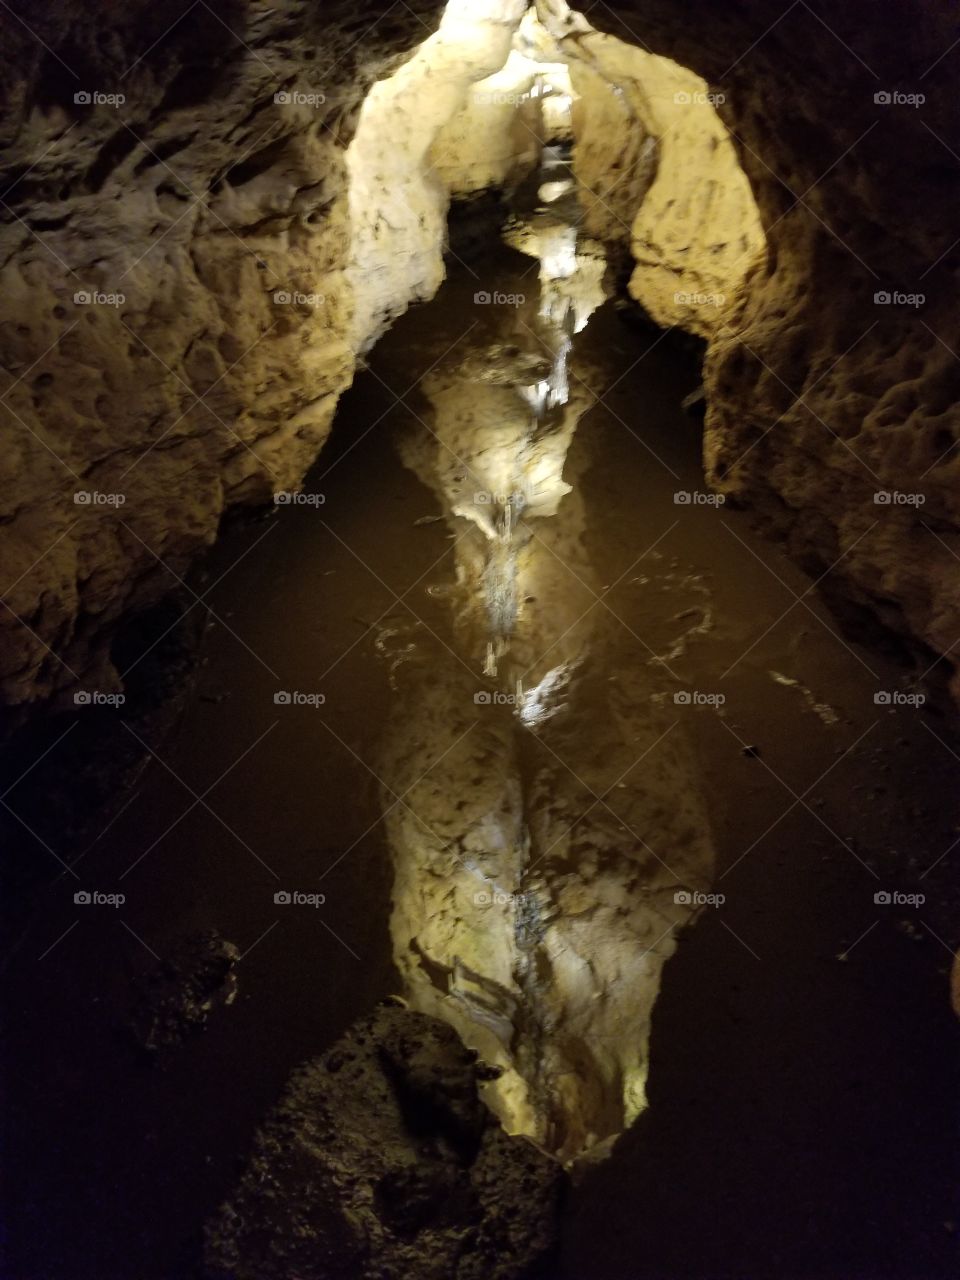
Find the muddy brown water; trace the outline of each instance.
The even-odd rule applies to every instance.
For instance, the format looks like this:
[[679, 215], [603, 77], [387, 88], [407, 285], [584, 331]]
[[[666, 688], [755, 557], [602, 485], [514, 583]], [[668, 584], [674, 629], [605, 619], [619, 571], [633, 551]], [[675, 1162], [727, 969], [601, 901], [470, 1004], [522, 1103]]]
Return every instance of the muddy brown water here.
[[[676, 491], [703, 492], [699, 425], [678, 407], [698, 381], [695, 356], [682, 339], [624, 325], [609, 302], [576, 340], [576, 369], [605, 397], [582, 418], [568, 460], [587, 513], [586, 550], [621, 628], [614, 653], [622, 671], [687, 637], [673, 662], [688, 690], [725, 695], [724, 706], [676, 704], [695, 749], [716, 839], [723, 906], [704, 910], [667, 964], [653, 1022], [648, 1109], [614, 1151], [570, 1196], [557, 1277], [922, 1279], [955, 1274], [958, 1031], [948, 1011], [943, 903], [956, 869], [958, 740], [950, 724], [927, 709], [876, 704], [877, 690], [910, 690], [906, 671], [878, 648], [847, 639], [798, 569], [753, 532], [745, 512], [674, 501]], [[442, 595], [428, 593], [451, 576], [451, 543], [432, 495], [402, 463], [392, 443], [424, 410], [415, 381], [472, 323], [494, 336], [508, 318], [472, 305], [478, 288], [533, 288], [530, 262], [506, 250], [486, 259], [481, 281], [457, 265], [435, 301], [407, 313], [381, 342], [341, 405], [333, 437], [304, 487], [324, 504], [281, 507], [267, 519], [228, 530], [209, 557], [205, 587], [214, 616], [196, 692], [122, 810], [69, 876], [36, 844], [37, 876], [8, 907], [4, 1059], [12, 1115], [5, 1130], [7, 1274], [21, 1280], [168, 1280], [196, 1274], [201, 1223], [230, 1188], [255, 1126], [299, 1061], [326, 1048], [354, 1018], [396, 987], [388, 934], [391, 877], [373, 761], [393, 696], [372, 623], [383, 615], [420, 619], [444, 641], [450, 625]], [[237, 999], [155, 1067], [144, 1064], [122, 1036], [134, 979], [188, 931], [214, 927], [241, 950]], [[74, 906], [76, 888], [125, 893], [123, 907]], [[278, 889], [325, 894], [323, 908], [275, 904]], [[917, 909], [875, 903], [878, 891], [928, 894]], [[323, 706], [276, 704], [277, 690], [324, 694]], [[59, 789], [55, 747], [33, 779]]]

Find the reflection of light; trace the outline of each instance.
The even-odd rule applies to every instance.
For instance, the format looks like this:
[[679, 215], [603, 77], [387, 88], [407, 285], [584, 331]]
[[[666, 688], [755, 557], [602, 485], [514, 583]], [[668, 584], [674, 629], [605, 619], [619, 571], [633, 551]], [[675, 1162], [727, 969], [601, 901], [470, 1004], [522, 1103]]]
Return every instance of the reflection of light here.
[[498, 671], [496, 654], [494, 645], [492, 641], [488, 641], [486, 647], [485, 659], [483, 667], [483, 673], [485, 676], [492, 677], [496, 676]]
[[522, 693], [517, 699], [516, 714], [522, 723], [530, 727], [538, 725], [558, 714], [563, 708], [559, 700], [569, 684], [573, 669], [573, 663], [566, 662], [548, 671], [535, 687]]
[[567, 355], [572, 343], [566, 339], [557, 353], [550, 381], [550, 401], [551, 407], [566, 403], [569, 398], [569, 385], [567, 373]]
[[[490, 348], [489, 360], [504, 376], [492, 379], [469, 367], [428, 382], [437, 415], [436, 443], [463, 468], [437, 461], [425, 437], [409, 455], [467, 526], [456, 531], [457, 603], [471, 664], [483, 653], [483, 670], [513, 714], [486, 716], [483, 746], [458, 734], [463, 685], [424, 665], [394, 720], [383, 806], [395, 867], [391, 928], [395, 958], [413, 1007], [443, 1018], [478, 1052], [505, 1071], [486, 1096], [510, 1133], [527, 1133], [566, 1159], [599, 1143], [604, 1151], [644, 1107], [648, 1024], [663, 962], [674, 946], [663, 927], [689, 912], [668, 908], [656, 876], [646, 877], [633, 833], [638, 815], [654, 815], [692, 882], [697, 859], [709, 855], [709, 838], [699, 824], [695, 790], [680, 763], [615, 793], [610, 822], [572, 834], [565, 816], [577, 801], [563, 770], [529, 771], [531, 739], [551, 739], [553, 717], [569, 712], [581, 663], [588, 661], [581, 603], [562, 556], [534, 533], [536, 526], [580, 559], [584, 513], [578, 501], [560, 503], [572, 491], [562, 478], [567, 453], [587, 398], [574, 388], [567, 410], [572, 339], [603, 300], [604, 247], [557, 225], [576, 208], [573, 197], [559, 211], [518, 225], [517, 247], [542, 260], [541, 335], [551, 361], [521, 359], [514, 344]], [[602, 734], [604, 714], [617, 715], [597, 764], [602, 779], [627, 778], [647, 730], [648, 711], [617, 690], [592, 713]], [[550, 106], [570, 99], [546, 92], [524, 66], [504, 72], [505, 106], [549, 122]], [[450, 5], [461, 19], [494, 0], [457, 0]], [[573, 727], [590, 750], [592, 721], [581, 722], [579, 709]], [[557, 636], [548, 650], [557, 665], [545, 672], [544, 635]], [[411, 805], [390, 804], [387, 797], [411, 791]], [[426, 776], [444, 760], [445, 779]], [[584, 704], [593, 701], [594, 686], [581, 692]], [[531, 84], [537, 104], [523, 103]], [[523, 670], [531, 688], [515, 678]]]
[[531, 515], [553, 514], [560, 500], [571, 491], [571, 486], [562, 480], [562, 470], [564, 455], [551, 451], [538, 456], [534, 462], [528, 466], [527, 478], [531, 494]]
[[519, 388], [520, 395], [530, 404], [535, 416], [539, 418], [545, 409], [550, 388], [550, 380], [543, 380], [531, 386]]
[[554, 229], [552, 234], [542, 234], [541, 241], [541, 279], [557, 279], [570, 277], [577, 269], [576, 240], [577, 233], [575, 227], [563, 226]]
[[629, 1126], [648, 1105], [646, 1089], [648, 1073], [648, 1065], [645, 1061], [636, 1066], [630, 1067], [624, 1072], [623, 1092], [625, 1125]]
[[575, 188], [572, 180], [566, 179], [561, 181], [553, 181], [545, 183], [539, 188], [538, 196], [545, 203], [551, 203], [570, 192]]

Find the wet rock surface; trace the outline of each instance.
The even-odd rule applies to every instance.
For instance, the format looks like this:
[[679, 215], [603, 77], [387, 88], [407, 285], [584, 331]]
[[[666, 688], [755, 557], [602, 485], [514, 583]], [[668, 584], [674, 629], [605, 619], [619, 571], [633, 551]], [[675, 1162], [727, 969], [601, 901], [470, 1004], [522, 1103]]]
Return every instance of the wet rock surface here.
[[540, 1275], [557, 1238], [563, 1175], [560, 1166], [525, 1138], [506, 1136], [477, 1093], [488, 1073], [445, 1023], [386, 1001], [319, 1058], [296, 1071], [282, 1101], [256, 1135], [253, 1153], [238, 1188], [207, 1228], [206, 1262], [212, 1276], [246, 1280], [462, 1280], [525, 1280]]

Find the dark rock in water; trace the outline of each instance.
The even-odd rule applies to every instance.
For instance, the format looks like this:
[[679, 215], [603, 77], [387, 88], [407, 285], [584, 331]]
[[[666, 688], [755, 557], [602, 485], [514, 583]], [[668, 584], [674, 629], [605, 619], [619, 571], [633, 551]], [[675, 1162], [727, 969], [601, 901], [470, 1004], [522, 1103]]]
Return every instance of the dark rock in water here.
[[256, 1135], [253, 1153], [236, 1192], [207, 1226], [206, 1262], [209, 1275], [237, 1280], [507, 1280], [530, 1280], [542, 1274], [556, 1243], [564, 1175], [560, 1165], [525, 1138], [507, 1135], [478, 1096], [484, 1069], [446, 1023], [395, 1005], [383, 1005], [352, 1028], [326, 1055], [303, 1066], [292, 1077], [285, 1096]]
[[138, 1045], [151, 1054], [177, 1047], [188, 1035], [204, 1029], [212, 1009], [233, 1003], [237, 988], [235, 967], [240, 957], [239, 949], [213, 929], [188, 937], [170, 958], [161, 961], [138, 982], [136, 1007], [130, 1019], [130, 1028]]

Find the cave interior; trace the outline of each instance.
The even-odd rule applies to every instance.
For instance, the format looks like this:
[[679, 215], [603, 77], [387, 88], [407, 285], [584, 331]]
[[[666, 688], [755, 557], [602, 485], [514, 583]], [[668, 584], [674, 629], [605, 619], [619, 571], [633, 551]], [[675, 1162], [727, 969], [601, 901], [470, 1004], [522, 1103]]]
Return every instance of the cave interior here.
[[934, 1], [618, 0], [575, 8], [562, 0], [164, 0], [115, 8], [99, 0], [0, 4], [0, 421], [7, 445], [0, 454], [0, 832], [2, 836], [5, 1113], [3, 1275], [33, 1280], [931, 1280], [956, 1275], [960, 978], [960, 311], [960, 95], [960, 16]]

